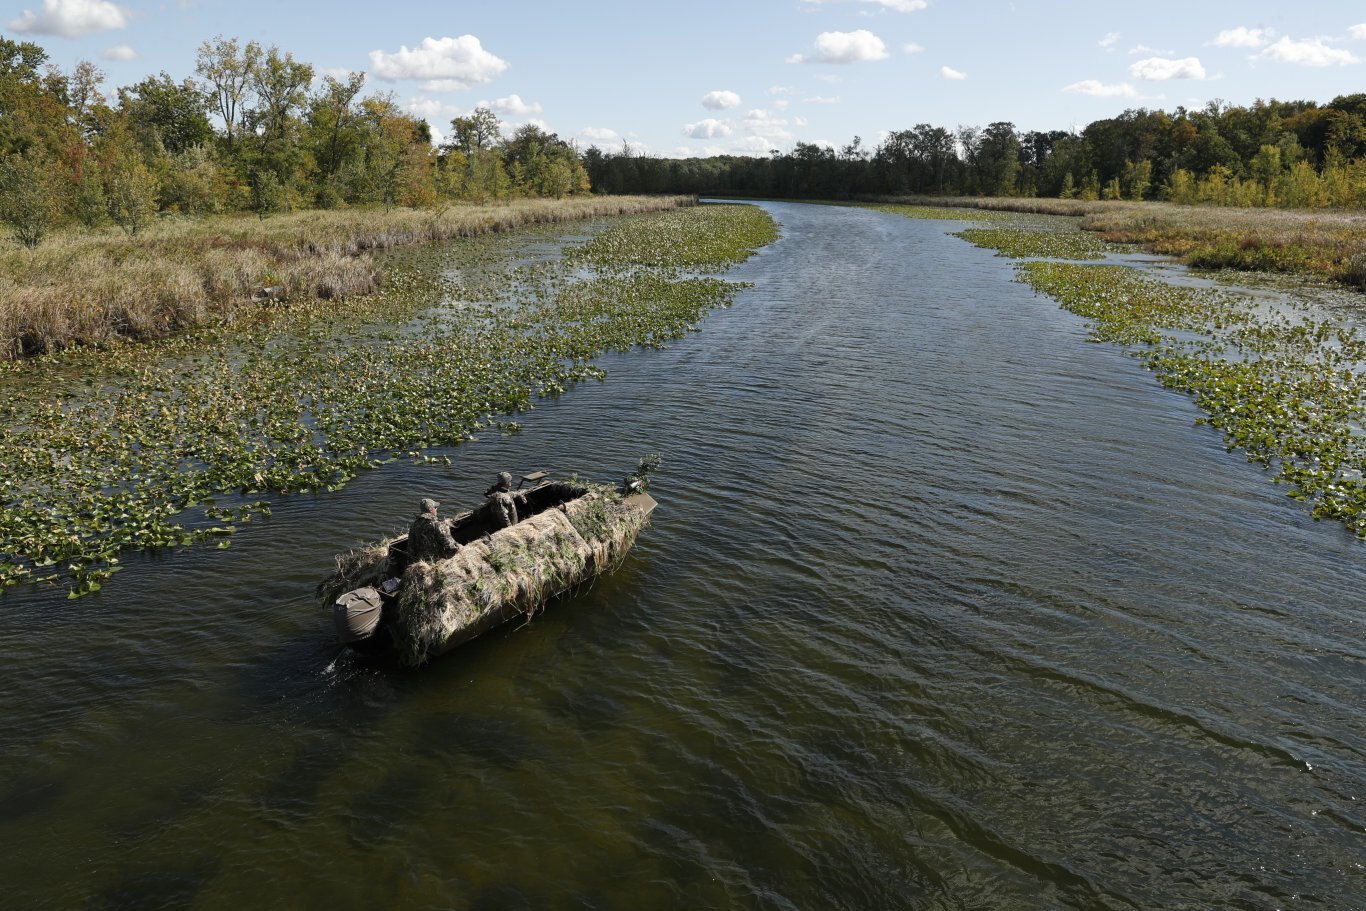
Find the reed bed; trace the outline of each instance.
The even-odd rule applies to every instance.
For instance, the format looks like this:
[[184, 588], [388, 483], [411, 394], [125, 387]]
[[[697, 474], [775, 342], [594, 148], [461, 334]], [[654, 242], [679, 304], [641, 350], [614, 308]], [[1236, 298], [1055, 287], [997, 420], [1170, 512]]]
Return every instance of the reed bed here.
[[495, 206], [462, 205], [436, 211], [416, 209], [307, 211], [259, 219], [248, 216], [221, 216], [196, 219], [167, 217], [132, 238], [114, 229], [60, 234], [34, 250], [14, 244], [0, 250], [0, 359], [16, 359], [79, 345], [104, 345], [123, 340], [151, 340], [209, 325], [228, 324], [259, 307], [259, 301], [337, 300], [378, 291], [384, 278], [372, 254], [392, 248], [507, 231], [518, 227], [664, 210], [694, 204], [693, 197], [593, 197], [562, 200], [523, 200]]
[[983, 197], [942, 198], [912, 197], [879, 201], [949, 211], [955, 208], [1077, 217], [1083, 230], [1099, 233], [1108, 242], [1136, 244], [1151, 252], [1173, 256], [1196, 268], [1275, 272], [1323, 278], [1366, 291], [1366, 212], [1338, 210], [1301, 210], [1180, 205], [1152, 202]]

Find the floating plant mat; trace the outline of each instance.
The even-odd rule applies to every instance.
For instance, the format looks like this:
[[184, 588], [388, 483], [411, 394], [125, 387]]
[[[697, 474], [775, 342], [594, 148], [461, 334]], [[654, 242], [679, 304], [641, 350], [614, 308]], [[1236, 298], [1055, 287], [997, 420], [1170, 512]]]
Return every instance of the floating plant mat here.
[[341, 303], [316, 301], [280, 313], [266, 307], [255, 321], [156, 345], [132, 346], [27, 362], [0, 379], [0, 589], [22, 582], [70, 583], [72, 597], [97, 590], [117, 570], [120, 553], [216, 540], [225, 547], [236, 525], [270, 509], [262, 495], [338, 488], [360, 471], [404, 454], [460, 443], [484, 425], [515, 431], [516, 423], [501, 419], [581, 381], [606, 375], [590, 361], [608, 350], [661, 345], [688, 332], [711, 308], [728, 305], [742, 285], [712, 277], [777, 237], [770, 216], [752, 206], [705, 206], [615, 220], [557, 261], [515, 255], [524, 234], [491, 236], [398, 253], [387, 259], [383, 294]]
[[1175, 286], [1137, 274], [1126, 267], [1029, 262], [1018, 265], [1020, 279], [1059, 301], [1064, 308], [1095, 321], [1095, 339], [1128, 345], [1164, 386], [1189, 393], [1206, 414], [1199, 421], [1222, 430], [1229, 450], [1241, 449], [1251, 461], [1276, 470], [1275, 481], [1289, 485], [1288, 496], [1312, 502], [1314, 518], [1338, 518], [1359, 536], [1366, 537], [1366, 439], [1361, 430], [1366, 407], [1366, 344], [1350, 326], [1284, 310], [1270, 310], [1247, 296], [1219, 290]]
[[[1229, 450], [1242, 450], [1250, 460], [1275, 471], [1274, 481], [1288, 485], [1288, 496], [1311, 503], [1314, 517], [1338, 519], [1361, 538], [1366, 534], [1366, 345], [1352, 324], [1360, 320], [1360, 310], [1341, 306], [1341, 294], [1333, 296], [1349, 322], [1323, 316], [1330, 308], [1297, 305], [1296, 298], [1312, 299], [1325, 292], [1311, 283], [1309, 295], [1299, 295], [1279, 281], [1280, 301], [1221, 289], [1182, 286], [1147, 277], [1128, 266], [1074, 264], [1036, 259], [1017, 264], [1018, 279], [1059, 301], [1064, 308], [1093, 321], [1094, 339], [1126, 345], [1166, 387], [1189, 393], [1205, 413], [1199, 422], [1220, 429]], [[1060, 216], [1013, 219], [1006, 215], [990, 227], [965, 229], [956, 235], [1014, 258], [1089, 259], [1128, 248], [1106, 242], [1081, 229], [1078, 219]], [[961, 220], [954, 210], [920, 207], [876, 206], [911, 217]]]

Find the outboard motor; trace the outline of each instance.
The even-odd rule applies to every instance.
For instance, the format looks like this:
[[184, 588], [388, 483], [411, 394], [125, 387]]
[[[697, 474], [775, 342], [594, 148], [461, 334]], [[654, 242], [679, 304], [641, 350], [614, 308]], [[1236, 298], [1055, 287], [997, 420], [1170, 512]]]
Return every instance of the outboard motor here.
[[380, 591], [374, 587], [367, 586], [342, 594], [333, 604], [333, 618], [339, 641], [348, 645], [363, 641], [373, 636], [379, 626], [383, 611], [383, 601]]

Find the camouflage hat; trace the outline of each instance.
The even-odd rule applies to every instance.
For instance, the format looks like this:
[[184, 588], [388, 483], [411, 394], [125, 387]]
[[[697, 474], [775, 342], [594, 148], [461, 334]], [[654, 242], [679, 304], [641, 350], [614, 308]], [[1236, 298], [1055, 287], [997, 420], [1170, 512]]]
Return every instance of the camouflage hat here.
[[420, 510], [424, 513], [437, 509], [440, 504], [436, 501], [430, 498], [422, 498], [420, 501]]
[[511, 487], [512, 478], [510, 473], [505, 471], [506, 472], [500, 472], [497, 477], [499, 483]]

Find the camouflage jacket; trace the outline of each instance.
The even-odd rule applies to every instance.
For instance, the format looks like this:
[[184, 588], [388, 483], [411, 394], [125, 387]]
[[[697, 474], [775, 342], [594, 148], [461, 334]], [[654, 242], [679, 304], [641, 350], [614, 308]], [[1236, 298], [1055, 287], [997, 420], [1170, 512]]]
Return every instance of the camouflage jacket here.
[[491, 514], [495, 527], [504, 528], [516, 524], [519, 520], [516, 495], [509, 491], [495, 491], [489, 494], [491, 502]]
[[407, 547], [410, 560], [414, 561], [438, 559], [453, 555], [459, 549], [459, 545], [453, 540], [448, 523], [430, 515], [422, 514], [415, 519], [410, 527]]

